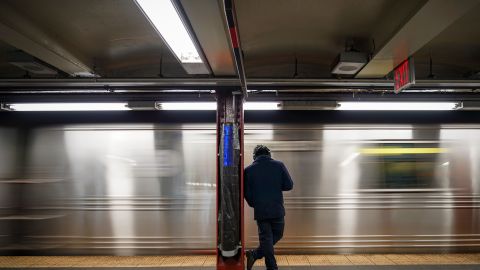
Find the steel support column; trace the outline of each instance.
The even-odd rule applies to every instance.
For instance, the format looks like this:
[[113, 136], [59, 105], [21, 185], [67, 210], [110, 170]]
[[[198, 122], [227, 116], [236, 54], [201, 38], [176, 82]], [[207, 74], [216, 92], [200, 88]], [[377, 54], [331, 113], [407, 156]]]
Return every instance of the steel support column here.
[[217, 94], [217, 250], [217, 269], [228, 270], [244, 270], [244, 239], [243, 190], [243, 96], [234, 93], [230, 91], [222, 91]]

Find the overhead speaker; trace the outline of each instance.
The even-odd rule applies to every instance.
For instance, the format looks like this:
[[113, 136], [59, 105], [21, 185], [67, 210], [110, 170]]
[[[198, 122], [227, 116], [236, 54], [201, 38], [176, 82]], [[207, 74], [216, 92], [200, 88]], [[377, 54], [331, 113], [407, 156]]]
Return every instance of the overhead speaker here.
[[368, 62], [368, 57], [366, 53], [351, 51], [346, 51], [348, 52], [343, 52], [338, 55], [333, 63], [332, 74], [345, 75], [354, 75], [360, 71]]

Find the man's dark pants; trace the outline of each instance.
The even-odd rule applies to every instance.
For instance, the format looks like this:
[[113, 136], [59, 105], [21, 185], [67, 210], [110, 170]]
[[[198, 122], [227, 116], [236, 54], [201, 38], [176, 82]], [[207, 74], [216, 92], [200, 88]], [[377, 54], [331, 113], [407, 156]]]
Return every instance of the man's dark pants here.
[[253, 251], [253, 255], [255, 259], [260, 259], [265, 257], [265, 262], [267, 269], [278, 269], [274, 255], [274, 245], [281, 239], [283, 235], [285, 222], [283, 216], [282, 218], [259, 220], [257, 220], [258, 231], [259, 235], [259, 240], [260, 244], [258, 248]]

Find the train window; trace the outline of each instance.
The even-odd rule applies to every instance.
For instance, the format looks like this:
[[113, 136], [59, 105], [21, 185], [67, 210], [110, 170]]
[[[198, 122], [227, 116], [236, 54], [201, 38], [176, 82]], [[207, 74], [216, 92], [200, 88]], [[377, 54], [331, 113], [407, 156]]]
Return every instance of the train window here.
[[440, 155], [446, 151], [435, 144], [420, 144], [403, 143], [401, 144], [377, 144], [373, 146], [366, 146], [361, 149], [362, 157], [360, 160], [361, 175], [360, 188], [408, 189], [409, 188], [436, 188], [437, 186], [435, 179]]

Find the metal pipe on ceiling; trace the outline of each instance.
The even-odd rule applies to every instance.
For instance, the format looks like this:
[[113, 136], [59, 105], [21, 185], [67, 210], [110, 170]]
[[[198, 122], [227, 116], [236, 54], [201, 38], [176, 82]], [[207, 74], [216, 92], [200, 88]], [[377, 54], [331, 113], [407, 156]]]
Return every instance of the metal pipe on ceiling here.
[[239, 85], [237, 79], [191, 79], [187, 78], [177, 79], [124, 79], [100, 79], [95, 79], [10, 79], [0, 80], [0, 88], [26, 87], [33, 88], [45, 87], [46, 88], [65, 88], [69, 89], [74, 88], [114, 88], [123, 87], [127, 88], [144, 87], [155, 87], [161, 89], [206, 89], [204, 88], [213, 89], [216, 87], [230, 87]]
[[[98, 78], [94, 79], [0, 79], [0, 92], [5, 93], [11, 90], [25, 89], [38, 90], [50, 90], [59, 89], [70, 90], [75, 89], [79, 91], [90, 91], [95, 89], [110, 90], [142, 90], [146, 89], [157, 90], [216, 90], [224, 88], [239, 87], [241, 82], [236, 78], [213, 78], [191, 79], [105, 79]], [[367, 79], [335, 80], [337, 79], [248, 79], [249, 90], [298, 90], [347, 89], [388, 90], [393, 89], [393, 81], [389, 80]], [[415, 85], [410, 89], [417, 90], [442, 89], [480, 89], [480, 80], [417, 80]]]

